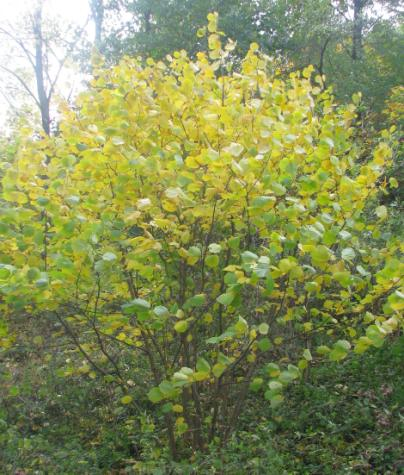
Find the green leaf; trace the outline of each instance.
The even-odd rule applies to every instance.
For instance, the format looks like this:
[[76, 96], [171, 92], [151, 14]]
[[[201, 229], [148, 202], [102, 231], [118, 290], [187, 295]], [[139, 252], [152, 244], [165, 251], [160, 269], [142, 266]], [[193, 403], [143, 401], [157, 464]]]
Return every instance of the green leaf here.
[[270, 377], [278, 377], [280, 374], [280, 370], [279, 366], [275, 363], [269, 363], [266, 365], [266, 369]]
[[236, 334], [234, 327], [231, 327], [228, 329], [222, 334], [218, 336], [212, 337], [206, 340], [207, 343], [212, 344], [216, 344], [229, 338], [231, 338], [235, 336]]
[[272, 183], [271, 186], [272, 189], [276, 196], [282, 196], [286, 193], [286, 189], [282, 184], [278, 183]]
[[255, 254], [249, 251], [246, 251], [242, 253], [241, 256], [243, 263], [247, 264], [251, 264], [256, 262], [258, 260], [258, 256]]
[[248, 330], [248, 325], [245, 319], [240, 316], [239, 317], [237, 322], [234, 326], [235, 329], [237, 333], [245, 334]]
[[261, 256], [258, 260], [256, 267], [254, 269], [254, 273], [260, 278], [265, 278], [267, 275], [269, 271], [269, 267], [270, 261], [269, 257], [265, 256]]
[[273, 202], [275, 199], [274, 197], [268, 196], [261, 196], [253, 199], [251, 205], [254, 208], [262, 208], [266, 206], [269, 203]]
[[252, 380], [249, 387], [250, 387], [250, 390], [254, 391], [252, 392], [257, 392], [262, 386], [264, 381], [262, 378], [257, 377]]
[[211, 243], [208, 247], [210, 253], [215, 254], [216, 254], [220, 253], [222, 248], [219, 244], [215, 243]]
[[279, 376], [279, 381], [285, 384], [289, 384], [291, 382], [295, 379], [296, 379], [294, 374], [288, 371], [282, 371]]
[[232, 360], [225, 355], [221, 352], [219, 352], [218, 355], [218, 362], [223, 364], [227, 366], [230, 364], [231, 364]]
[[229, 239], [228, 239], [227, 243], [230, 248], [234, 250], [235, 250], [239, 249], [240, 241], [240, 237], [238, 236], [236, 236]]
[[212, 372], [216, 378], [218, 378], [222, 375], [226, 368], [227, 367], [223, 364], [221, 363], [217, 363], [213, 366], [212, 371]]
[[196, 366], [197, 371], [209, 373], [211, 368], [209, 362], [205, 359], [201, 357], [199, 357], [197, 361]]
[[43, 288], [48, 286], [49, 284], [49, 280], [47, 276], [42, 273], [41, 273], [42, 275], [43, 276], [35, 281], [35, 286], [39, 288]]
[[321, 245], [317, 246], [315, 246], [313, 250], [311, 252], [311, 256], [314, 264], [316, 265], [320, 264], [320, 265], [325, 263], [328, 262], [331, 256], [330, 250], [325, 246]]
[[205, 260], [206, 265], [210, 268], [214, 268], [218, 267], [219, 263], [219, 256], [217, 255], [208, 255]]
[[261, 323], [258, 327], [258, 332], [263, 335], [269, 334], [268, 333], [269, 329], [269, 325], [266, 323]]
[[384, 341], [385, 333], [381, 328], [376, 325], [370, 325], [366, 330], [366, 335], [371, 341], [373, 346], [379, 348], [383, 345]]
[[394, 188], [398, 188], [399, 184], [396, 178], [392, 177], [389, 178], [389, 183], [390, 187]]
[[234, 293], [228, 292], [220, 295], [216, 300], [221, 304], [226, 306], [231, 304], [235, 297]]
[[232, 142], [231, 144], [223, 149], [224, 151], [229, 153], [230, 154], [234, 157], [237, 157], [243, 152], [244, 148], [241, 144], [236, 143]]
[[173, 383], [167, 380], [163, 380], [159, 385], [158, 387], [161, 392], [164, 396], [164, 397], [169, 398], [174, 396], [176, 392], [176, 389]]
[[383, 219], [387, 218], [388, 214], [386, 206], [382, 205], [380, 206], [378, 206], [375, 211], [379, 219]]
[[338, 233], [338, 234], [341, 238], [343, 240], [348, 240], [352, 237], [351, 233], [348, 232], [344, 230], [343, 230]]
[[117, 257], [114, 253], [110, 252], [107, 252], [103, 254], [102, 258], [104, 261], [111, 262], [117, 259]]
[[353, 249], [349, 247], [344, 249], [343, 249], [341, 253], [341, 257], [345, 260], [347, 260], [349, 261], [354, 259], [356, 255], [354, 249]]
[[279, 392], [283, 390], [283, 385], [281, 382], [277, 381], [273, 380], [275, 381], [270, 381], [268, 384], [269, 389], [275, 392]]
[[350, 350], [351, 346], [349, 342], [345, 340], [339, 340], [333, 345], [333, 349], [330, 351], [329, 355], [329, 359], [333, 361], [339, 361], [345, 358]]
[[272, 345], [269, 339], [269, 338], [266, 337], [261, 339], [258, 342], [258, 347], [261, 351], [265, 352], [269, 350], [270, 349]]
[[88, 149], [88, 146], [86, 144], [82, 143], [78, 143], [77, 142], [76, 147], [79, 151], [84, 151]]
[[[27, 277], [30, 283], [31, 282], [32, 282], [40, 277], [40, 273], [39, 269], [35, 268], [30, 268], [27, 273]], [[0, 276], [1, 274], [1, 268], [0, 270]]]
[[199, 307], [203, 305], [205, 303], [206, 299], [206, 295], [204, 294], [198, 294], [186, 300], [183, 307], [186, 310], [195, 307]]
[[313, 292], [311, 293], [318, 292], [320, 288], [320, 286], [317, 282], [313, 281], [310, 281], [305, 284], [305, 290], [309, 291], [307, 292]]
[[9, 278], [11, 275], [14, 269], [14, 267], [10, 265], [6, 264], [0, 264], [0, 278], [1, 280], [5, 280]]
[[272, 293], [273, 289], [274, 291], [275, 284], [274, 280], [270, 274], [269, 274], [266, 279], [265, 283], [266, 287], [266, 291], [269, 293]]
[[123, 305], [122, 306], [123, 313], [128, 314], [132, 314], [136, 312], [143, 312], [148, 311], [151, 307], [150, 303], [143, 299], [139, 298], [137, 298]]
[[272, 397], [271, 397], [270, 401], [271, 407], [272, 409], [276, 409], [278, 407], [282, 404], [284, 400], [284, 396], [281, 394], [277, 394]]
[[120, 403], [127, 405], [125, 404], [130, 404], [132, 402], [133, 398], [133, 397], [129, 395], [126, 395], [122, 397], [120, 401], [122, 402]]
[[297, 366], [290, 364], [288, 366], [288, 372], [292, 374], [295, 380], [296, 379], [301, 375], [299, 368]]
[[71, 205], [75, 205], [79, 203], [80, 201], [80, 197], [76, 195], [71, 195], [66, 198], [66, 202], [70, 204]]
[[199, 258], [201, 256], [201, 252], [200, 248], [196, 246], [193, 246], [188, 249], [188, 253], [193, 257], [195, 257]]
[[189, 380], [188, 375], [182, 372], [175, 372], [173, 375], [173, 379], [177, 384], [178, 382], [182, 385], [183, 383], [187, 383]]
[[329, 347], [324, 345], [319, 345], [321, 346], [317, 347], [316, 352], [321, 355], [324, 355], [330, 353], [330, 351], [331, 351]]
[[20, 394], [20, 390], [19, 387], [15, 386], [13, 386], [9, 388], [9, 395], [15, 397], [19, 395]]
[[37, 203], [41, 206], [45, 206], [49, 203], [49, 199], [46, 197], [38, 197], [36, 201], [37, 201]]
[[334, 345], [335, 348], [339, 348], [344, 350], [345, 351], [349, 351], [351, 347], [351, 345], [349, 341], [345, 340], [338, 340]]
[[295, 261], [292, 259], [288, 258], [284, 258], [279, 261], [278, 266], [281, 272], [285, 274], [292, 270], [297, 265]]
[[178, 321], [174, 326], [175, 331], [178, 333], [184, 333], [188, 330], [189, 326], [189, 323], [185, 320], [180, 320], [182, 321]]
[[351, 282], [351, 274], [347, 271], [343, 271], [339, 272], [336, 272], [332, 274], [333, 279], [335, 279], [341, 286], [345, 287], [345, 288], [349, 286]]
[[159, 388], [155, 387], [148, 392], [148, 397], [151, 402], [156, 403], [160, 402], [164, 397], [162, 393]]
[[334, 230], [326, 230], [323, 236], [323, 241], [326, 246], [330, 246], [337, 242], [337, 232]]
[[123, 145], [125, 144], [125, 140], [121, 137], [117, 136], [113, 136], [111, 140], [114, 145], [116, 146]]
[[166, 307], [162, 306], [158, 306], [153, 309], [153, 313], [159, 317], [161, 318], [168, 317], [170, 314], [169, 310]]
[[366, 277], [371, 275], [370, 272], [367, 271], [363, 266], [359, 265], [356, 268], [357, 270], [361, 275]]

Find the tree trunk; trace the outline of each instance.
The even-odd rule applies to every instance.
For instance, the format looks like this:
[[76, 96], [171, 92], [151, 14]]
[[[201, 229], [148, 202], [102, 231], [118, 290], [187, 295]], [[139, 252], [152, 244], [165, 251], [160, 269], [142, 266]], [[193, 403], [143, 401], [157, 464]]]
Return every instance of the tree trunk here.
[[103, 0], [90, 0], [90, 6], [95, 27], [95, 38], [94, 42], [95, 48], [100, 52], [102, 48], [102, 35], [103, 31], [104, 13], [105, 9], [104, 8]]
[[328, 36], [323, 45], [320, 52], [320, 59], [318, 68], [320, 76], [323, 76], [324, 74], [324, 59], [326, 50], [329, 42], [330, 42], [331, 38], [331, 36]]
[[352, 59], [355, 60], [360, 59], [362, 50], [363, 23], [363, 9], [365, 4], [365, 0], [354, 0], [353, 5], [354, 10], [353, 13], [353, 25], [352, 48]]
[[46, 89], [44, 77], [43, 39], [42, 32], [42, 5], [41, 3], [35, 11], [33, 19], [34, 19], [33, 28], [35, 40], [35, 72], [37, 91], [42, 125], [44, 132], [48, 135], [50, 135], [50, 101]]
[[151, 18], [152, 14], [150, 9], [146, 11], [144, 17], [145, 27], [145, 31], [146, 33], [150, 33], [151, 29]]

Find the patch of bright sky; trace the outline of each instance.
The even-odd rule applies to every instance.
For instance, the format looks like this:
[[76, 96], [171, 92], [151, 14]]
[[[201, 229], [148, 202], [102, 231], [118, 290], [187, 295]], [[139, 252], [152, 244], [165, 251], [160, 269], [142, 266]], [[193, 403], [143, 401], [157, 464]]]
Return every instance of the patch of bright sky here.
[[[59, 16], [66, 21], [80, 24], [84, 23], [89, 14], [89, 6], [87, 0], [44, 0], [44, 10], [46, 15], [55, 16]], [[19, 19], [24, 13], [33, 9], [37, 3], [37, 0], [0, 0], [0, 17], [2, 21], [14, 21]]]

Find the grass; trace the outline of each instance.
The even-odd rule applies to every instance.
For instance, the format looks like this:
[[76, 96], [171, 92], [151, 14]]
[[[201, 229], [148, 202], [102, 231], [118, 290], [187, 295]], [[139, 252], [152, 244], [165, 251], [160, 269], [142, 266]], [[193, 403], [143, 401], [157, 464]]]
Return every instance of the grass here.
[[240, 428], [225, 449], [214, 446], [205, 454], [198, 454], [192, 459], [175, 464], [168, 462], [146, 410], [140, 422], [144, 429], [139, 432], [139, 423], [127, 410], [115, 405], [107, 387], [99, 387], [89, 378], [76, 376], [67, 380], [58, 374], [58, 355], [50, 359], [39, 352], [19, 355], [11, 354], [3, 360], [0, 372], [0, 472], [5, 475], [19, 473], [40, 475], [109, 474], [127, 473], [164, 474], [282, 474], [334, 475], [345, 474], [390, 475], [404, 473], [404, 337], [399, 337], [380, 348], [359, 356], [354, 355], [341, 363], [329, 363], [312, 369], [309, 378], [290, 388], [285, 404], [274, 411], [258, 396], [251, 396], [240, 417]]

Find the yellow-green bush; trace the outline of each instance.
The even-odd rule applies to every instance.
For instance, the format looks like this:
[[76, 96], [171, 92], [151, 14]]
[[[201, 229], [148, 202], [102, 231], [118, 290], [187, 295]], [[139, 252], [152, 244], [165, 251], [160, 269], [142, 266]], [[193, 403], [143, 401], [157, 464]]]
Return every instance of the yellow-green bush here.
[[[276, 411], [286, 385], [299, 378], [314, 359], [342, 360], [352, 348], [358, 352], [381, 345], [385, 336], [400, 325], [402, 265], [397, 257], [399, 243], [383, 242], [383, 224], [389, 210], [373, 204], [391, 153], [387, 143], [381, 142], [366, 165], [356, 163], [361, 146], [353, 140], [355, 105], [337, 106], [310, 67], [283, 80], [254, 43], [237, 71], [231, 68], [231, 41], [222, 48], [214, 14], [209, 16], [209, 52], [191, 60], [183, 50], [161, 63], [127, 58], [111, 70], [98, 69], [89, 90], [81, 95], [75, 108], [65, 107], [58, 136], [33, 140], [29, 132], [3, 182], [3, 198], [9, 205], [3, 209], [0, 246], [0, 286], [2, 312], [9, 317], [24, 309], [40, 316], [47, 311], [58, 319], [82, 355], [84, 363], [77, 371], [118, 384], [124, 392], [121, 403], [137, 405], [131, 394], [133, 386], [143, 389], [164, 421], [174, 457], [182, 445], [201, 448], [214, 437], [227, 439], [234, 427], [248, 391], [261, 391]], [[140, 380], [128, 379], [140, 361], [147, 366]], [[366, 206], [372, 219], [365, 221], [363, 214]]]

